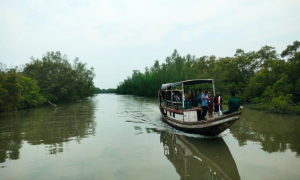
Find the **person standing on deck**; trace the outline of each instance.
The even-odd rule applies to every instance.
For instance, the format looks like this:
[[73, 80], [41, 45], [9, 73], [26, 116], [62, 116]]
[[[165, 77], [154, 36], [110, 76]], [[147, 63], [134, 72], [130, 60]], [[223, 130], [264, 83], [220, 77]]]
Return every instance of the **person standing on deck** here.
[[185, 91], [184, 98], [185, 96], [185, 101], [187, 101], [191, 102], [191, 99], [190, 99], [187, 91]]
[[184, 107], [188, 109], [191, 108], [191, 99], [189, 99], [189, 96], [187, 91], [185, 91], [184, 98]]
[[198, 97], [197, 90], [194, 90], [194, 95], [192, 99], [192, 106], [194, 107], [198, 107], [198, 103], [199, 103]]
[[240, 104], [239, 100], [235, 97], [235, 92], [232, 91], [231, 93], [231, 97], [228, 102], [228, 108], [229, 108], [228, 110], [223, 112], [223, 114], [229, 114], [235, 112], [239, 110]]
[[199, 89], [199, 93], [198, 93], [196, 98], [198, 99], [198, 103], [201, 103], [202, 105], [201, 99], [203, 92], [202, 94], [202, 89]]
[[191, 90], [191, 95], [188, 97], [192, 100], [194, 96], [193, 90]]
[[222, 107], [223, 99], [219, 92], [217, 90], [216, 95], [214, 98], [214, 105], [215, 103], [214, 110], [214, 111], [217, 116], [219, 112], [221, 117], [222, 113]]
[[208, 110], [209, 118], [212, 118], [213, 110], [213, 103], [214, 105], [213, 98], [211, 96], [210, 92], [208, 92], [208, 97], [207, 101], [208, 105]]
[[208, 95], [208, 91], [206, 89], [204, 95], [203, 93], [201, 97], [202, 105], [202, 111], [201, 118], [204, 119], [206, 119], [204, 117], [206, 116], [208, 108], [208, 105], [207, 100], [209, 99], [207, 93]]

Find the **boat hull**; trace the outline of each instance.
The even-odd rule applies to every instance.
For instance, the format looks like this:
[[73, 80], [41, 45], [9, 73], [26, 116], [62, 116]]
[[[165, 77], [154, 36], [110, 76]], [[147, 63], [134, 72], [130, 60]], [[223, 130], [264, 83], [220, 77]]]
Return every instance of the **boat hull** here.
[[162, 120], [170, 125], [175, 128], [182, 131], [189, 133], [199, 134], [209, 136], [213, 136], [217, 135], [221, 133], [231, 126], [233, 124], [240, 118], [241, 112], [236, 112], [228, 115], [224, 115], [219, 117], [213, 118], [209, 120], [203, 120], [195, 122], [190, 122], [180, 121], [172, 118], [168, 116], [161, 110]]

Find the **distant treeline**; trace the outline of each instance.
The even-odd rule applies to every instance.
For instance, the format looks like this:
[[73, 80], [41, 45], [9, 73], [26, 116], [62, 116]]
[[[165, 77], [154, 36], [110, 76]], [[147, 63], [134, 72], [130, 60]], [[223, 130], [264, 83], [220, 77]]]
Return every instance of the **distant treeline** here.
[[96, 94], [107, 93], [116, 93], [116, 89], [111, 88], [107, 89], [104, 89], [96, 88], [95, 91]]
[[40, 59], [31, 58], [31, 62], [26, 64], [21, 68], [16, 67], [14, 68], [7, 68], [5, 64], [0, 63], [0, 112], [14, 111], [21, 108], [37, 107], [49, 101], [55, 103], [65, 101], [74, 101], [86, 99], [94, 95], [95, 89], [93, 79], [95, 76], [93, 68], [89, 69], [87, 68], [85, 63], [81, 63], [78, 58], [75, 59], [73, 64], [70, 64], [66, 55], [62, 56], [60, 52], [48, 52]]
[[149, 68], [147, 66], [143, 74], [138, 70], [134, 70], [132, 75], [119, 84], [116, 92], [119, 94], [130, 94], [142, 96], [153, 97], [157, 96], [157, 92], [163, 83], [175, 82], [192, 79], [215, 79], [216, 90], [221, 92], [224, 97], [229, 96], [231, 90], [236, 92], [240, 100], [245, 103], [251, 103], [252, 107], [272, 112], [283, 113], [295, 113], [300, 114], [300, 42], [296, 41], [291, 45], [289, 45], [279, 56], [274, 47], [268, 46], [263, 46], [260, 50], [247, 52], [241, 49], [237, 49], [235, 55], [232, 57], [203, 56], [198, 58], [189, 54], [181, 57], [175, 49], [173, 54], [165, 59], [165, 63], [159, 64], [159, 61], [155, 61], [154, 65]]

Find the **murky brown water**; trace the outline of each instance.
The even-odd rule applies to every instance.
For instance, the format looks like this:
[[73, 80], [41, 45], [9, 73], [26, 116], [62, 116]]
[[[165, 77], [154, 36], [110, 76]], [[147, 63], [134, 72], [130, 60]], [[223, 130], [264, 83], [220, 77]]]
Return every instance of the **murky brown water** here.
[[211, 138], [183, 133], [172, 128], [161, 121], [156, 99], [108, 94], [101, 94], [87, 102], [64, 104], [59, 104], [56, 110], [49, 106], [21, 111], [12, 117], [0, 117], [0, 179], [123, 179], [273, 179], [300, 179], [300, 116], [294, 116], [267, 114], [263, 112], [250, 110], [245, 108], [241, 119], [230, 128], [217, 137]]

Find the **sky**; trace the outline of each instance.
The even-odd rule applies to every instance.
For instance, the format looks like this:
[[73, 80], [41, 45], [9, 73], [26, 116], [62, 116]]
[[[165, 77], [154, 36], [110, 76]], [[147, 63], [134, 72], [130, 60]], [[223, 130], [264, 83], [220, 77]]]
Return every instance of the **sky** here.
[[0, 61], [10, 67], [23, 65], [30, 62], [30, 57], [40, 58], [49, 51], [58, 51], [68, 56], [71, 64], [77, 56], [81, 62], [87, 63], [87, 67], [94, 67], [96, 76], [94, 80], [95, 86], [103, 89], [116, 88], [118, 84], [132, 74], [133, 70], [144, 72], [146, 67], [151, 67], [157, 59], [161, 63], [165, 62], [166, 57], [171, 55], [175, 48], [181, 56], [191, 54], [197, 57], [214, 55], [218, 57], [233, 56], [238, 48], [242, 49], [247, 52], [252, 51], [257, 51], [265, 45], [274, 46], [279, 54], [288, 46], [300, 38], [300, 0], [213, 0], [209, 1], [197, 0], [70, 0], [0, 0]]

